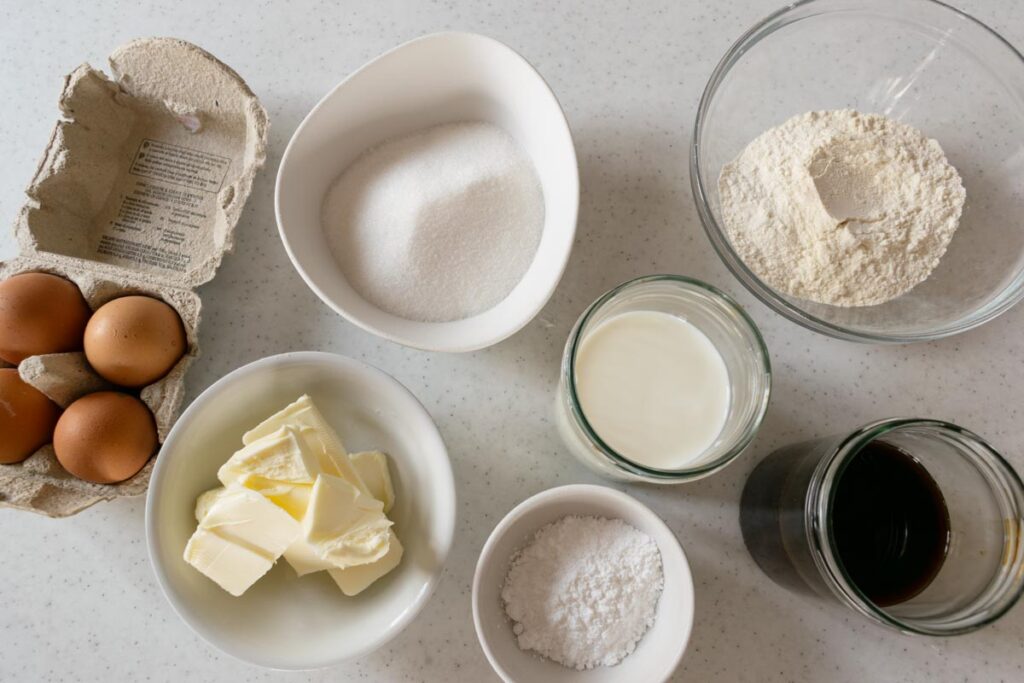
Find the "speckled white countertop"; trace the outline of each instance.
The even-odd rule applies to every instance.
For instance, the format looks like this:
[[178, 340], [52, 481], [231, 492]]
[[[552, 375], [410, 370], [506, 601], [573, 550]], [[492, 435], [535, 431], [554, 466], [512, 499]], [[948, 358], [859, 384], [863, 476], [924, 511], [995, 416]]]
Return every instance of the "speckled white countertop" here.
[[[55, 117], [60, 78], [84, 60], [103, 67], [110, 49], [136, 36], [171, 35], [198, 43], [241, 72], [268, 109], [272, 122], [269, 158], [237, 231], [237, 245], [214, 281], [203, 287], [202, 356], [188, 375], [188, 401], [226, 372], [254, 359], [284, 351], [312, 349], [347, 354], [381, 367], [410, 388], [433, 413], [450, 448], [459, 498], [456, 541], [438, 591], [412, 626], [382, 650], [342, 667], [305, 674], [268, 673], [233, 660], [206, 645], [175, 616], [156, 584], [145, 553], [143, 498], [99, 505], [71, 519], [56, 520], [0, 509], [0, 681], [145, 680], [496, 681], [476, 640], [470, 610], [470, 586], [477, 555], [493, 525], [521, 499], [554, 485], [601, 481], [564, 453], [550, 417], [563, 340], [580, 311], [604, 290], [626, 279], [651, 272], [678, 272], [714, 282], [741, 300], [764, 332], [775, 368], [774, 396], [766, 421], [753, 447], [734, 465], [709, 480], [678, 488], [623, 487], [664, 517], [686, 548], [696, 580], [697, 614], [692, 643], [676, 678], [691, 681], [1024, 680], [1024, 607], [979, 634], [945, 641], [895, 636], [848, 612], [799, 600], [764, 578], [743, 548], [736, 511], [741, 485], [754, 463], [775, 446], [802, 438], [843, 431], [875, 418], [908, 413], [952, 420], [985, 435], [1023, 470], [1024, 305], [976, 331], [941, 342], [901, 347], [860, 346], [826, 339], [789, 323], [752, 299], [718, 261], [700, 227], [689, 189], [686, 152], [698, 97], [713, 66], [735, 37], [782, 0], [720, 0], [713, 2], [474, 3], [470, 2], [109, 2], [67, 2], [0, 3], [0, 150], [0, 223], [11, 225]], [[459, 356], [417, 352], [377, 339], [342, 321], [308, 290], [291, 266], [277, 236], [271, 195], [276, 167], [292, 131], [320, 96], [356, 67], [392, 46], [424, 33], [456, 28], [488, 33], [521, 51], [543, 74], [558, 95], [573, 127], [581, 169], [582, 192], [578, 239], [568, 271], [549, 305], [525, 330], [493, 349]], [[1024, 26], [1015, 0], [958, 0], [961, 6], [1023, 46]], [[14, 256], [15, 243], [7, 232], [0, 239], [0, 258]]]

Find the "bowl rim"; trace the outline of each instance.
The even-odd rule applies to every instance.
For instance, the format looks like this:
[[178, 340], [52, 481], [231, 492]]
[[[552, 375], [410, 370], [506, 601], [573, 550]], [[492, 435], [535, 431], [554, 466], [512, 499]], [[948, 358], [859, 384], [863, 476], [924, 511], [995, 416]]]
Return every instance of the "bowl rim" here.
[[[462, 353], [483, 349], [499, 343], [517, 333], [534, 319], [551, 299], [567, 269], [578, 227], [580, 186], [579, 181], [579, 164], [572, 133], [564, 109], [550, 85], [537, 68], [516, 50], [503, 42], [489, 36], [466, 31], [439, 31], [408, 40], [371, 59], [345, 77], [328, 91], [305, 116], [290, 138], [279, 164], [274, 186], [274, 211], [279, 235], [290, 261], [305, 283], [321, 301], [350, 323], [376, 336], [408, 347], [426, 351]], [[281, 211], [282, 178], [289, 164], [296, 142], [316, 113], [342, 88], [358, 75], [393, 53], [421, 42], [450, 39], [472, 40], [487, 44], [489, 48], [504, 51], [534, 74], [555, 106], [557, 127], [569, 142], [571, 177], [563, 178], [569, 185], [568, 197], [571, 209], [570, 224], [564, 240], [563, 253], [560, 257], [557, 272], [550, 272], [551, 283], [545, 292], [534, 301], [525, 315], [518, 319], [506, 319], [503, 325], [484, 335], [465, 341], [461, 338], [447, 343], [427, 343], [411, 335], [397, 333], [354, 314], [344, 306], [327, 295], [313, 280], [293, 251]], [[470, 320], [477, 316], [455, 321], [420, 324], [443, 325]]]
[[[780, 296], [749, 268], [732, 248], [729, 241], [710, 208], [710, 186], [703, 177], [700, 145], [711, 102], [725, 78], [742, 56], [762, 39], [788, 24], [773, 26], [787, 15], [797, 12], [808, 6], [829, 3], [835, 0], [799, 0], [775, 11], [758, 21], [737, 38], [714, 68], [700, 98], [691, 134], [689, 166], [691, 190], [703, 228], [715, 251], [729, 270], [754, 297], [783, 317], [803, 327], [833, 338], [864, 343], [895, 344], [937, 340], [974, 329], [1003, 314], [1024, 298], [1024, 269], [992, 299], [977, 308], [964, 319], [925, 331], [893, 334], [862, 331], [833, 323], [811, 314]], [[1002, 44], [1024, 65], [1024, 55], [999, 33], [971, 15], [940, 0], [912, 0], [918, 4], [934, 6], [978, 27]], [[830, 13], [827, 9], [818, 14], [822, 15]]]
[[662, 681], [667, 680], [676, 671], [686, 652], [692, 632], [696, 611], [693, 575], [687, 555], [676, 535], [660, 516], [640, 501], [624, 492], [606, 486], [593, 484], [569, 484], [546, 489], [526, 498], [510, 510], [492, 530], [479, 554], [474, 571], [471, 598], [474, 626], [478, 641], [493, 670], [505, 683], [518, 683], [500, 663], [491, 648], [483, 628], [481, 613], [480, 594], [483, 568], [487, 563], [498, 560], [494, 555], [496, 545], [522, 517], [534, 509], [546, 507], [561, 500], [572, 497], [603, 501], [618, 509], [631, 509], [641, 516], [667, 540], [668, 549], [658, 543], [660, 553], [670, 552], [676, 556], [683, 570], [682, 574], [671, 579], [680, 584], [693, 605], [685, 622], [685, 630], [677, 640], [679, 649], [665, 663], [667, 667]]
[[[401, 633], [416, 617], [431, 598], [441, 578], [454, 538], [458, 510], [453, 473], [445, 442], [431, 415], [414, 394], [396, 379], [378, 368], [359, 360], [333, 353], [314, 351], [297, 351], [268, 356], [246, 364], [231, 371], [202, 391], [177, 420], [166, 438], [156, 459], [146, 497], [144, 522], [148, 560], [162, 593], [174, 612], [192, 631], [217, 650], [238, 661], [275, 671], [307, 671], [327, 668], [365, 655], [381, 647]], [[272, 368], [277, 368], [299, 363], [319, 363], [352, 368], [366, 372], [403, 393], [415, 403], [427, 418], [434, 431], [447, 465], [442, 474], [450, 501], [442, 542], [434, 550], [439, 561], [435, 570], [418, 593], [415, 600], [383, 632], [360, 648], [346, 654], [312, 666], [283, 666], [279, 663], [269, 664], [246, 658], [222, 645], [217, 631], [208, 627], [193, 616], [186, 600], [173, 588], [159, 556], [158, 532], [155, 511], [158, 497], [169, 494], [159, 492], [161, 478], [171, 456], [167, 444], [172, 444], [209, 402], [213, 400], [243, 377]]]

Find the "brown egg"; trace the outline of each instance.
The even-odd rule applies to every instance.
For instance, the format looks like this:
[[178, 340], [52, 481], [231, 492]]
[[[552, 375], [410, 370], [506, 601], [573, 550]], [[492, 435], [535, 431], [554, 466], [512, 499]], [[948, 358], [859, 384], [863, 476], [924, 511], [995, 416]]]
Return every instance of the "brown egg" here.
[[61, 465], [74, 476], [87, 481], [104, 484], [122, 481], [134, 475], [144, 466], [157, 448], [157, 432], [153, 417], [148, 408], [138, 398], [119, 392], [97, 392], [80, 398], [67, 407], [57, 423], [53, 438], [54, 449]]
[[160, 300], [146, 296], [126, 296], [109, 302], [98, 309], [93, 315], [85, 331], [84, 346], [87, 359], [94, 369], [105, 379], [121, 386], [137, 388], [153, 383], [166, 375], [186, 351], [186, 337], [182, 321], [174, 309]]
[[38, 449], [52, 440], [54, 429], [60, 415], [59, 407], [38, 390], [22, 381], [15, 368], [0, 369], [0, 464], [11, 464], [23, 461]]
[[81, 292], [75, 284], [61, 277], [44, 273], [23, 273], [0, 282], [0, 358], [15, 365], [28, 356], [82, 350], [83, 334], [91, 312]]

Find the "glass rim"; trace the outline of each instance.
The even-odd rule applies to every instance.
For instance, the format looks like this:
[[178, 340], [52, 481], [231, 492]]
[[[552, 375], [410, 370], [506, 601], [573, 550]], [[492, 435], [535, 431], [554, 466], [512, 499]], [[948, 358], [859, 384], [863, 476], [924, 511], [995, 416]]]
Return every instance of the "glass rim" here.
[[[752, 441], [762, 422], [769, 403], [773, 378], [768, 350], [760, 331], [750, 316], [732, 297], [712, 285], [697, 279], [675, 274], [652, 274], [628, 280], [605, 292], [584, 311], [571, 332], [562, 367], [562, 375], [566, 385], [570, 414], [590, 442], [616, 465], [627, 472], [643, 477], [665, 480], [682, 481], [703, 477], [722, 469], [738, 456]], [[575, 367], [576, 357], [582, 338], [582, 332], [595, 313], [616, 296], [627, 290], [640, 285], [658, 282], [666, 282], [690, 287], [710, 295], [738, 317], [756, 342], [756, 349], [765, 377], [765, 387], [757, 410], [745, 426], [739, 438], [722, 456], [707, 464], [686, 469], [660, 469], [639, 464], [620, 454], [600, 437], [583, 413], [576, 388]]]
[[919, 418], [889, 418], [870, 423], [856, 430], [842, 440], [818, 465], [812, 479], [812, 485], [806, 502], [805, 513], [808, 539], [819, 572], [829, 587], [859, 612], [897, 630], [920, 635], [942, 637], [973, 632], [998, 620], [1016, 604], [1024, 594], [1024, 581], [1019, 585], [1010, 599], [991, 614], [976, 623], [948, 629], [929, 628], [895, 617], [869, 599], [855, 584], [835, 551], [834, 529], [831, 521], [836, 483], [853, 457], [867, 445], [889, 433], [915, 427], [931, 428], [966, 441], [970, 446], [980, 449], [1007, 478], [1015, 498], [1019, 502], [1024, 501], [1024, 483], [1009, 462], [984, 439], [970, 430], [942, 420]]
[[[728, 74], [745, 53], [763, 39], [797, 21], [829, 13], [827, 9], [817, 14], [786, 21], [787, 17], [811, 6], [828, 3], [836, 0], [799, 0], [775, 11], [755, 23], [732, 44], [716, 65], [701, 95], [692, 131], [690, 147], [690, 183], [701, 224], [715, 251], [729, 270], [756, 299], [788, 320], [808, 329], [834, 338], [863, 343], [899, 344], [942, 339], [974, 329], [1001, 315], [1024, 299], [1024, 269], [1013, 277], [993, 299], [960, 319], [932, 330], [894, 334], [857, 330], [825, 320], [790, 302], [768, 285], [747, 266], [734, 250], [711, 209], [708, 184], [703, 177], [705, 172], [700, 147], [711, 102]], [[1024, 65], [1024, 55], [998, 32], [971, 15], [940, 0], [910, 0], [916, 3], [946, 10], [980, 28], [1004, 46]]]

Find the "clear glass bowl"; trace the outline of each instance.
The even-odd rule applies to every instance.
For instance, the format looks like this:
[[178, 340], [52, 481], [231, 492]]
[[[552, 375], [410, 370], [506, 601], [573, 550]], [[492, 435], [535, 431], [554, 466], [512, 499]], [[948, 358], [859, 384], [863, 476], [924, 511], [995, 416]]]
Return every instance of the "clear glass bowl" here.
[[[662, 484], [675, 484], [702, 478], [721, 470], [736, 458], [754, 438], [766, 411], [771, 390], [771, 375], [769, 355], [759, 331], [754, 323], [732, 298], [704, 282], [676, 275], [651, 275], [629, 281], [609, 291], [592, 304], [582, 315], [571, 332], [564, 351], [556, 402], [557, 423], [564, 442], [574, 455], [597, 472], [614, 479]], [[598, 434], [585, 415], [579, 401], [576, 385], [576, 358], [580, 343], [590, 331], [612, 316], [632, 311], [658, 311], [676, 316], [692, 324], [707, 336], [720, 354], [728, 372], [730, 393], [729, 406], [724, 425], [713, 443], [687, 467], [680, 469], [658, 469], [636, 463], [609, 446]]]
[[[703, 225], [721, 259], [751, 292], [778, 313], [810, 329], [838, 338], [870, 342], [905, 342], [936, 339], [971, 329], [1001, 314], [1024, 297], [1024, 59], [1021, 54], [995, 32], [964, 13], [934, 0], [807, 0], [777, 11], [744, 34], [717, 65], [703, 94], [696, 119], [691, 154], [691, 185]], [[899, 298], [877, 306], [847, 308], [815, 303], [776, 291], [751, 272], [734, 251], [723, 229], [717, 185], [720, 169], [761, 133], [793, 116], [812, 110], [832, 110], [846, 108], [882, 114], [914, 126], [939, 143], [962, 178], [968, 195], [960, 226], [938, 267], [927, 280]]]

